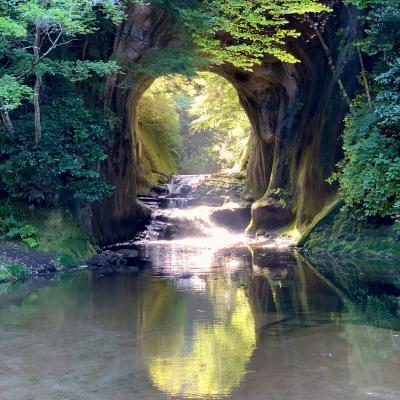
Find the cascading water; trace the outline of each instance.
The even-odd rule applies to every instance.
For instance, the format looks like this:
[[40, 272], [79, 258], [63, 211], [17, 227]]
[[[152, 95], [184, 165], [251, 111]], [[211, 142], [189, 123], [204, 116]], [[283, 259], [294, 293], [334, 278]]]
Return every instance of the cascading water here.
[[243, 228], [241, 233], [235, 232], [227, 226], [218, 225], [215, 220], [215, 216], [222, 211], [233, 208], [233, 204], [229, 202], [231, 187], [225, 186], [225, 188], [215, 187], [209, 183], [210, 175], [178, 175], [172, 176], [167, 186], [167, 193], [156, 200], [147, 198], [142, 200], [152, 207], [152, 220], [145, 232], [138, 237], [136, 244], [140, 246], [144, 255], [150, 259], [153, 267], [163, 268], [167, 265], [181, 266], [179, 272], [208, 269], [220, 249], [237, 245], [243, 242], [244, 237]]

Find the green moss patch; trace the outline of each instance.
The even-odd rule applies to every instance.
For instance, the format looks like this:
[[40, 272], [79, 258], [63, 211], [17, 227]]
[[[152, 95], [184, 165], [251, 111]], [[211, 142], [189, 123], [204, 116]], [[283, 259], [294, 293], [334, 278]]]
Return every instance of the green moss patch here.
[[64, 210], [57, 209], [51, 210], [35, 210], [31, 217], [33, 225], [38, 228], [37, 239], [39, 243], [37, 249], [44, 252], [51, 252], [57, 254], [59, 257], [60, 266], [69, 267], [75, 266], [82, 262], [86, 261], [89, 257], [95, 253], [95, 249], [89, 239], [89, 235], [83, 231], [74, 217]]
[[21, 279], [29, 277], [32, 273], [30, 269], [26, 266], [25, 265], [11, 264], [8, 264], [4, 265], [0, 265], [0, 283], [13, 281], [14, 280]]
[[394, 225], [387, 225], [367, 223], [360, 222], [354, 219], [350, 212], [341, 210], [341, 205], [338, 201], [330, 211], [317, 222], [314, 225], [303, 237], [299, 243], [307, 250], [314, 253], [322, 252], [327, 253], [349, 254], [380, 258], [384, 257], [389, 258], [400, 258], [400, 241], [399, 234], [395, 229]]
[[156, 185], [167, 179], [168, 176], [174, 174], [177, 169], [177, 159], [176, 155], [163, 145], [162, 141], [158, 140], [156, 132], [152, 132], [139, 127], [139, 139], [140, 143], [139, 162], [137, 173], [137, 182], [139, 187], [139, 191], [145, 192]]

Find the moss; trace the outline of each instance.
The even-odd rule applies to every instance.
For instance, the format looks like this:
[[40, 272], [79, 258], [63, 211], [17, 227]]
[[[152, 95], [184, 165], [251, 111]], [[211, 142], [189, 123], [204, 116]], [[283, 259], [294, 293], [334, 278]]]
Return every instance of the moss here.
[[323, 222], [325, 218], [329, 216], [338, 206], [339, 208], [341, 203], [339, 198], [336, 194], [332, 199], [332, 200], [327, 203], [319, 213], [317, 213], [309, 225], [301, 226], [296, 225], [296, 227], [299, 231], [301, 235], [298, 242], [299, 245], [303, 245], [307, 239], [309, 235], [313, 230], [316, 226], [318, 224]]
[[7, 264], [5, 265], [0, 265], [0, 282], [9, 282], [14, 280], [21, 279], [29, 277], [32, 273], [30, 269], [24, 265], [14, 264]]
[[79, 263], [75, 257], [73, 255], [69, 254], [63, 254], [63, 255], [59, 257], [59, 262], [62, 267], [66, 269], [72, 268], [77, 266]]
[[72, 259], [75, 260], [75, 265], [85, 261], [97, 251], [91, 243], [89, 239], [89, 235], [83, 231], [74, 217], [66, 211], [59, 209], [47, 210], [37, 209], [31, 215], [31, 223], [38, 228], [38, 232], [37, 239], [39, 243], [37, 249], [44, 252], [53, 252], [60, 256], [60, 263], [63, 267], [61, 260], [70, 260], [66, 263], [69, 264]]
[[400, 244], [399, 235], [396, 231], [393, 225], [387, 225], [359, 222], [353, 218], [350, 212], [341, 210], [341, 202], [335, 202], [330, 209], [324, 210], [325, 214], [321, 219], [312, 226], [299, 242], [304, 248], [312, 253], [329, 253], [340, 254], [361, 255], [379, 258], [383, 257], [390, 258], [400, 258]]
[[4, 282], [8, 282], [13, 280], [13, 276], [11, 274], [8, 270], [6, 266], [2, 265], [0, 265], [0, 283]]
[[240, 171], [246, 171], [246, 169], [248, 162], [251, 150], [253, 145], [253, 141], [252, 136], [249, 136], [246, 141], [244, 146], [235, 165], [234, 169], [236, 169]]
[[139, 191], [145, 191], [166, 179], [166, 177], [175, 173], [177, 169], [177, 158], [168, 148], [164, 148], [161, 142], [157, 140], [157, 135], [153, 132], [147, 131], [140, 127], [138, 129], [140, 145], [137, 178]]
[[296, 242], [301, 238], [301, 234], [297, 227], [295, 223], [293, 223], [291, 224], [279, 231], [279, 235], [283, 237], [288, 237], [292, 239], [294, 243], [295, 242]]

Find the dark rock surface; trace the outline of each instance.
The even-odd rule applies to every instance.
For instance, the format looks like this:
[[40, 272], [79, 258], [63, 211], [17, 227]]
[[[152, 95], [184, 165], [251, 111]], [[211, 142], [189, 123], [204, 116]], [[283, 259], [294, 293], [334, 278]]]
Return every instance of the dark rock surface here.
[[250, 207], [238, 207], [234, 208], [220, 208], [216, 210], [212, 213], [210, 217], [212, 221], [218, 225], [226, 227], [236, 231], [244, 231], [250, 222], [251, 216], [251, 212]]
[[24, 265], [31, 269], [33, 274], [44, 274], [57, 272], [57, 255], [50, 253], [43, 253], [27, 247], [22, 244], [14, 242], [8, 242], [0, 241], [0, 264], [13, 264]]
[[120, 272], [137, 273], [138, 271], [137, 261], [139, 254], [138, 250], [132, 249], [119, 249], [116, 251], [106, 250], [93, 256], [88, 263], [90, 268], [96, 272], [105, 275]]

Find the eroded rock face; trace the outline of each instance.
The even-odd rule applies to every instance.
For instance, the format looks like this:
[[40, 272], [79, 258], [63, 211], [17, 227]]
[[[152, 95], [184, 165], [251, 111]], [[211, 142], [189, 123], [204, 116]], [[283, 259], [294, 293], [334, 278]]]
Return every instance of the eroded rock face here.
[[[322, 208], [335, 196], [336, 188], [325, 183], [341, 156], [340, 138], [343, 128], [343, 118], [348, 108], [341, 96], [318, 39], [303, 38], [290, 42], [291, 51], [302, 61], [296, 64], [285, 64], [269, 58], [251, 72], [243, 72], [228, 64], [210, 69], [229, 80], [237, 89], [242, 104], [249, 117], [254, 130], [248, 168], [248, 184], [256, 198], [260, 199], [253, 204], [251, 231], [278, 229], [288, 224], [303, 227], [310, 223]], [[146, 213], [136, 202], [136, 179], [135, 172], [140, 161], [140, 150], [136, 136], [136, 106], [141, 94], [152, 84], [152, 77], [135, 74], [135, 64], [149, 49], [160, 49], [175, 45], [179, 40], [171, 34], [167, 14], [163, 9], [135, 4], [130, 6], [128, 20], [123, 22], [115, 39], [114, 54], [119, 62], [131, 68], [129, 88], [123, 88], [119, 77], [109, 77], [107, 85], [107, 97], [110, 110], [116, 115], [117, 123], [112, 127], [114, 142], [109, 159], [102, 167], [102, 172], [116, 187], [115, 195], [94, 208], [94, 232], [98, 242], [105, 243], [123, 239], [132, 234], [145, 221]], [[349, 46], [344, 45], [339, 52], [335, 33], [341, 27], [357, 27], [357, 16], [347, 10], [342, 12], [338, 10], [324, 33], [325, 38], [348, 92], [352, 94], [357, 87], [358, 63]], [[285, 201], [277, 201], [276, 193], [284, 194]], [[354, 35], [357, 29], [349, 29], [349, 35]], [[303, 32], [308, 27], [299, 27]]]
[[114, 194], [99, 204], [93, 205], [92, 230], [94, 238], [98, 244], [107, 244], [126, 239], [131, 238], [133, 233], [145, 226], [150, 216], [150, 211], [142, 204], [137, 201], [137, 193], [136, 176], [137, 166], [140, 161], [140, 150], [137, 139], [137, 118], [136, 111], [137, 103], [143, 93], [153, 82], [154, 78], [143, 76], [137, 76], [134, 66], [147, 50], [156, 47], [164, 47], [169, 43], [165, 38], [168, 28], [168, 18], [164, 9], [135, 4], [129, 7], [128, 14], [128, 19], [121, 24], [114, 42], [114, 56], [120, 65], [131, 66], [131, 71], [127, 77], [113, 76], [108, 78], [106, 88], [106, 102], [110, 112], [114, 117], [110, 126], [113, 143], [107, 160], [101, 166], [101, 172], [104, 177], [115, 186]]

